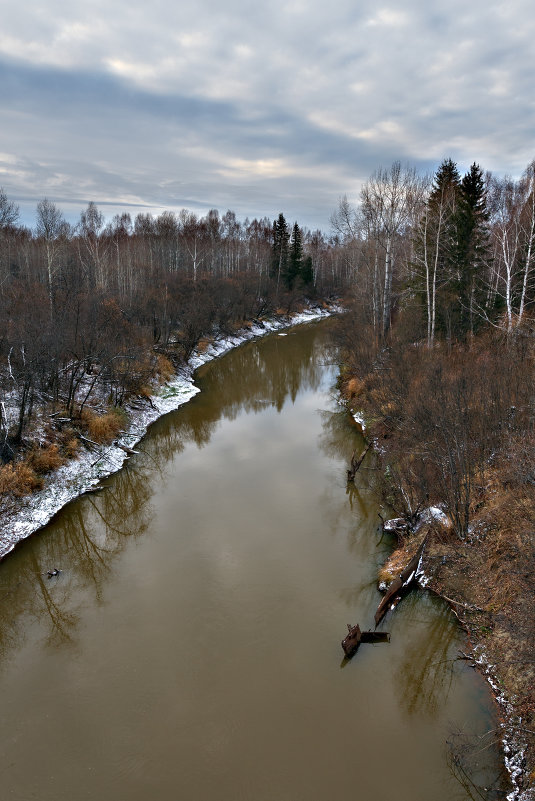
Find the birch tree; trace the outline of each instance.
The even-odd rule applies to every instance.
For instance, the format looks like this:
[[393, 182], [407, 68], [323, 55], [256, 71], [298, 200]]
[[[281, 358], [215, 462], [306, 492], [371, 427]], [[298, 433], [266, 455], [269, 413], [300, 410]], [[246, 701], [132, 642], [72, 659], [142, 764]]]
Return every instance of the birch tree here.
[[47, 272], [48, 293], [51, 317], [53, 312], [54, 275], [57, 267], [58, 257], [69, 231], [69, 226], [58, 207], [46, 198], [38, 203], [36, 214], [36, 234], [44, 241]]
[[[415, 242], [414, 256], [416, 275], [416, 285], [425, 297], [427, 340], [428, 346], [432, 347], [435, 339], [440, 290], [446, 288], [449, 280], [452, 256], [455, 240], [455, 215], [460, 185], [460, 176], [455, 163], [450, 159], [445, 159], [435, 174], [431, 191], [418, 226]], [[443, 303], [441, 310], [443, 318], [447, 316], [447, 303]]]
[[[400, 162], [395, 161], [389, 169], [381, 168], [373, 174], [361, 191], [362, 211], [367, 229], [367, 236], [372, 236], [382, 254], [382, 295], [380, 304], [382, 336], [388, 332], [391, 321], [393, 275], [395, 267], [395, 249], [398, 239], [410, 230], [422, 208], [425, 195], [426, 178], [419, 177], [414, 168], [402, 167]], [[377, 265], [376, 287], [379, 281], [379, 263]]]

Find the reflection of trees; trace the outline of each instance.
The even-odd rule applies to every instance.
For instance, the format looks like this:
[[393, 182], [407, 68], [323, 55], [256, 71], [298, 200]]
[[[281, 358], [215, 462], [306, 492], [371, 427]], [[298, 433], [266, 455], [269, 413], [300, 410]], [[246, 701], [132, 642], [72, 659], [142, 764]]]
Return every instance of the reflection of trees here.
[[248, 412], [261, 412], [266, 406], [258, 401], [266, 401], [280, 411], [289, 397], [293, 403], [299, 390], [317, 389], [321, 382], [324, 369], [317, 356], [317, 347], [323, 347], [324, 333], [321, 327], [311, 326], [299, 332], [299, 336], [289, 335], [283, 338], [275, 336], [246, 344], [227, 355], [224, 360], [216, 360], [199, 371], [199, 384], [209, 390], [212, 419], [216, 420], [221, 418], [234, 419], [241, 410]]
[[354, 450], [361, 450], [364, 446], [364, 440], [358, 428], [345, 408], [340, 408], [333, 412], [325, 410], [321, 412], [322, 432], [319, 438], [319, 447], [328, 457], [342, 460], [349, 465], [350, 458]]
[[[150, 501], [154, 485], [166, 462], [182, 451], [186, 442], [194, 442], [200, 447], [208, 443], [220, 418], [235, 418], [240, 410], [259, 412], [272, 405], [280, 410], [288, 398], [294, 400], [300, 388], [317, 388], [322, 380], [323, 368], [316, 354], [324, 345], [324, 327], [311, 326], [300, 331], [298, 336], [273, 337], [246, 345], [231, 352], [223, 359], [212, 362], [200, 371], [200, 382], [207, 390], [174, 414], [165, 416], [152, 427], [153, 436], [147, 437], [140, 446], [141, 453], [110, 479], [103, 493], [87, 495], [64, 508], [40, 535], [32, 539], [2, 567], [4, 582], [0, 594], [6, 600], [0, 607], [0, 652], [4, 657], [9, 650], [18, 646], [25, 630], [25, 621], [34, 620], [46, 625], [49, 639], [65, 641], [73, 638], [78, 618], [78, 606], [85, 591], [90, 590], [99, 602], [102, 597], [102, 590], [113, 560], [124, 548], [128, 540], [142, 535], [148, 527], [151, 514]], [[48, 579], [47, 570], [57, 567], [62, 571], [57, 578]]]
[[479, 734], [458, 730], [453, 731], [449, 734], [447, 742], [447, 760], [451, 773], [463, 788], [467, 798], [472, 800], [497, 801], [506, 797], [507, 792], [504, 788], [509, 784], [505, 774], [505, 768], [500, 757], [501, 750], [500, 729], [491, 729]]
[[49, 640], [70, 640], [72, 631], [79, 617], [68, 609], [68, 599], [65, 587], [56, 581], [45, 578], [45, 574], [40, 570], [35, 551], [30, 554], [30, 564], [32, 568], [37, 591], [36, 596], [39, 602], [38, 615], [40, 620], [47, 616], [50, 623]]
[[186, 443], [193, 442], [200, 448], [208, 444], [221, 418], [234, 420], [240, 412], [259, 413], [273, 406], [280, 412], [288, 398], [294, 401], [300, 389], [317, 389], [321, 382], [324, 369], [317, 355], [318, 348], [325, 348], [324, 341], [325, 337], [321, 327], [311, 326], [300, 331], [298, 336], [289, 335], [283, 338], [275, 336], [259, 341], [250, 342], [227, 354], [224, 359], [217, 359], [200, 368], [196, 376], [196, 382], [203, 391], [175, 414], [168, 415], [155, 423], [151, 431], [158, 435], [145, 441], [144, 448], [154, 457], [157, 448], [159, 461], [172, 458], [183, 449]]
[[[133, 462], [109, 480], [109, 487], [101, 494], [87, 496], [66, 507], [48, 528], [25, 544], [24, 550], [4, 566], [4, 574], [12, 577], [10, 589], [6, 591], [6, 602], [0, 606], [0, 649], [3, 655], [18, 645], [25, 619], [48, 623], [48, 640], [62, 641], [71, 640], [78, 620], [77, 605], [84, 590], [91, 589], [97, 599], [101, 599], [103, 582], [116, 555], [122, 551], [128, 539], [139, 536], [146, 530], [151, 512], [148, 502], [152, 494], [147, 467], [139, 462]], [[48, 580], [47, 571], [52, 568], [58, 568], [62, 571], [58, 577]]]
[[[319, 446], [324, 453], [331, 458], [340, 460], [344, 463], [343, 475], [345, 480], [353, 453], [360, 454], [367, 445], [360, 431], [345, 408], [342, 408], [334, 412], [326, 411], [321, 411], [322, 426], [323, 430], [319, 440]], [[367, 495], [376, 493], [373, 473], [374, 467], [374, 454], [370, 451], [355, 477], [355, 482], [348, 482], [347, 487], [348, 500], [352, 509], [354, 500], [360, 500], [360, 492], [364, 491]]]
[[443, 704], [449, 693], [453, 680], [453, 672], [452, 645], [458, 635], [458, 629], [449, 609], [445, 604], [435, 603], [432, 614], [427, 616], [428, 621], [427, 625], [422, 625], [417, 622], [413, 626], [411, 622], [418, 605], [422, 605], [422, 595], [417, 591], [403, 600], [404, 618], [404, 634], [407, 639], [404, 662], [395, 666], [396, 678], [394, 683], [398, 691], [400, 707], [409, 715], [424, 714], [434, 716], [439, 706]]

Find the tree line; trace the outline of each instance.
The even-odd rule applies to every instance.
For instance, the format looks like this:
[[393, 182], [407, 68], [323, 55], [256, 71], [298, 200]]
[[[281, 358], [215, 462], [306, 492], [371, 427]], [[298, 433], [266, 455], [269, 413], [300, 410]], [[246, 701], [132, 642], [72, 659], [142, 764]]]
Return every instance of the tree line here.
[[120, 408], [127, 397], [150, 396], [151, 386], [187, 359], [202, 337], [228, 333], [247, 321], [278, 311], [287, 312], [307, 298], [320, 298], [342, 291], [349, 277], [334, 245], [319, 232], [293, 226], [292, 235], [282, 213], [273, 224], [268, 218], [239, 221], [231, 210], [221, 216], [215, 209], [200, 217], [188, 211], [165, 212], [158, 216], [118, 214], [108, 223], [95, 203], [90, 202], [75, 225], [69, 225], [58, 205], [45, 198], [37, 204], [34, 229], [21, 225], [18, 207], [0, 188], [0, 458], [9, 463], [19, 452], [29, 423], [43, 413], [58, 414], [57, 420], [87, 421], [92, 410], [104, 415], [109, 408]]
[[355, 272], [352, 312], [340, 321], [338, 335], [344, 354], [343, 386], [352, 405], [366, 414], [369, 435], [381, 443], [384, 495], [390, 506], [412, 526], [424, 506], [442, 503], [459, 538], [465, 540], [484, 531], [512, 531], [516, 517], [516, 537], [532, 540], [529, 520], [535, 512], [535, 411], [533, 387], [535, 348], [533, 307], [535, 302], [535, 161], [530, 164], [519, 179], [493, 177], [474, 162], [463, 176], [452, 159], [445, 159], [430, 179], [398, 164], [376, 172], [362, 189], [358, 206], [343, 198], [331, 219], [339, 242]]
[[368, 321], [373, 335], [381, 339], [386, 335], [399, 308], [412, 309], [414, 323], [418, 317], [429, 345], [438, 337], [450, 342], [463, 340], [472, 335], [484, 324], [503, 326], [509, 331], [520, 325], [535, 299], [535, 162], [530, 163], [519, 179], [495, 177], [474, 163], [463, 177], [452, 159], [445, 159], [432, 177], [418, 175], [414, 169], [395, 162], [391, 168], [377, 170], [362, 188], [359, 204], [351, 204], [344, 196], [331, 219], [336, 239], [352, 268], [362, 313]]

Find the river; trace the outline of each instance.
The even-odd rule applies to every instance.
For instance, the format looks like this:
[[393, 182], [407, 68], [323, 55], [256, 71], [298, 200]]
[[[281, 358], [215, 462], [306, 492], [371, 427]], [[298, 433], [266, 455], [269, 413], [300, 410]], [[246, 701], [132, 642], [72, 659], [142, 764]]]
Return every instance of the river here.
[[[0, 670], [2, 766], [2, 799], [50, 801], [148, 801], [327, 801], [339, 797], [408, 801], [460, 801], [476, 797], [469, 781], [488, 786], [500, 772], [499, 757], [481, 736], [496, 725], [486, 683], [456, 656], [465, 643], [446, 606], [423, 591], [412, 592], [380, 627], [391, 632], [391, 643], [362, 646], [352, 661], [344, 661], [340, 643], [349, 622], [370, 628], [378, 601], [375, 572], [393, 544], [380, 536], [372, 469], [360, 470], [356, 488], [348, 493], [344, 475], [352, 451], [361, 444], [356, 426], [335, 399], [336, 360], [327, 347], [330, 322], [321, 322], [247, 344], [198, 370], [197, 382], [202, 391], [178, 411], [157, 420], [124, 470], [106, 480], [104, 492], [78, 499], [0, 565]], [[56, 568], [62, 571], [50, 580], [46, 571]]]

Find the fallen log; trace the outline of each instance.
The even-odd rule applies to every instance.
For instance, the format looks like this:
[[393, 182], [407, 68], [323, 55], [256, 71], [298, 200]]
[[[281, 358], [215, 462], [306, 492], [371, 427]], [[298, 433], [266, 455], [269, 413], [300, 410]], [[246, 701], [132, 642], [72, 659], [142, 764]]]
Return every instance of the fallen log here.
[[122, 444], [115, 440], [113, 444], [124, 452], [129, 456], [136, 455], [134, 454], [140, 453], [139, 452], [127, 446]]
[[347, 658], [351, 658], [357, 651], [361, 643], [372, 643], [389, 642], [390, 638], [389, 634], [385, 632], [375, 632], [370, 630], [362, 632], [358, 624], [352, 626], [347, 623], [348, 633], [342, 642], [342, 647]]
[[361, 632], [361, 643], [375, 643], [390, 642], [390, 634], [386, 632], [380, 632], [368, 630], [369, 631]]
[[341, 644], [347, 658], [351, 658], [357, 650], [360, 644], [362, 634], [359, 625], [352, 626], [347, 623], [348, 633]]
[[371, 443], [369, 443], [363, 451], [358, 459], [355, 459], [355, 450], [353, 453], [351, 458], [350, 467], [347, 471], [347, 478], [348, 482], [353, 481], [355, 477], [356, 473], [360, 467], [367, 453], [371, 447]]
[[377, 626], [386, 613], [389, 607], [394, 608], [401, 599], [402, 595], [406, 593], [411, 586], [417, 574], [419, 565], [427, 539], [427, 534], [414, 556], [397, 578], [392, 581], [379, 605], [375, 614], [375, 625]]

